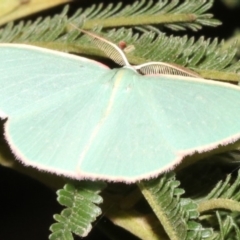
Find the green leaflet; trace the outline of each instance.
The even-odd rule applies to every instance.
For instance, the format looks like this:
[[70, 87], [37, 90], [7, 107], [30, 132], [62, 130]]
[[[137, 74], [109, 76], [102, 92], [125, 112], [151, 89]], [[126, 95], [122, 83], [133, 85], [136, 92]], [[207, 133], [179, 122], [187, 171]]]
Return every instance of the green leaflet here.
[[87, 235], [90, 231], [92, 227], [91, 223], [95, 221], [97, 217], [101, 214], [101, 209], [95, 204], [100, 204], [103, 200], [98, 194], [106, 185], [102, 182], [83, 181], [73, 184], [66, 184], [63, 189], [57, 192], [58, 196], [58, 202], [62, 205], [67, 207], [61, 212], [61, 215], [57, 214], [54, 215], [54, 219], [58, 222], [51, 225], [50, 229], [52, 233], [49, 237], [49, 239], [54, 240], [60, 239], [69, 240], [73, 239], [72, 234], [73, 233], [83, 237]]
[[[91, 29], [97, 25], [104, 27], [134, 26], [138, 29], [143, 31], [146, 30], [150, 30], [158, 32], [159, 30], [152, 25], [164, 24], [164, 26], [174, 30], [184, 30], [189, 28], [195, 31], [201, 29], [201, 25], [210, 26], [216, 26], [221, 23], [217, 20], [212, 18], [212, 14], [206, 14], [207, 10], [212, 7], [213, 1], [197, 1], [189, 0], [182, 2], [178, 0], [170, 1], [156, 1], [158, 2], [142, 0], [129, 5], [122, 8], [122, 2], [115, 4], [110, 3], [107, 7], [103, 4], [93, 5], [89, 8], [85, 10], [85, 16], [86, 20], [84, 24], [84, 28]], [[80, 9], [78, 14], [82, 13], [82, 9]]]
[[[239, 239], [240, 233], [238, 222], [238, 218], [240, 210], [240, 206], [239, 202], [240, 196], [239, 192], [240, 184], [240, 171], [238, 171], [237, 177], [233, 177], [232, 175], [228, 175], [224, 181], [223, 180], [219, 181], [209, 194], [204, 198], [197, 201], [199, 205], [198, 209], [201, 213], [202, 218], [205, 219], [205, 223], [211, 224], [216, 215], [217, 220], [219, 224], [219, 233], [215, 232], [214, 237], [209, 239]], [[219, 211], [213, 212], [219, 209]]]
[[143, 181], [138, 184], [144, 196], [152, 208], [162, 225], [171, 240], [198, 239], [204, 239], [212, 235], [212, 230], [204, 228], [198, 223], [194, 220], [198, 219], [199, 214], [197, 210], [197, 204], [189, 199], [181, 199], [180, 196], [184, 193], [184, 189], [177, 188], [181, 182], [175, 180], [175, 177], [173, 173], [169, 173], [158, 179], [147, 181]]
[[233, 183], [231, 183], [233, 177], [230, 175], [228, 175], [225, 181], [219, 181], [218, 183], [207, 196], [203, 199], [199, 200], [199, 211], [207, 211], [215, 209], [225, 209], [233, 211], [239, 211], [240, 213], [240, 203], [239, 205], [240, 195], [239, 191], [240, 187], [240, 170], [237, 177]]

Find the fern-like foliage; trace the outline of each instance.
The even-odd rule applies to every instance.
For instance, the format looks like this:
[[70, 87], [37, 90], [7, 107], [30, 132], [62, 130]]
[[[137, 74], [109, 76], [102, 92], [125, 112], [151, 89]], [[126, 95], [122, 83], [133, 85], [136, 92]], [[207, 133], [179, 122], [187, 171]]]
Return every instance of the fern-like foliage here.
[[[239, 229], [240, 209], [240, 202], [239, 204], [240, 196], [239, 192], [240, 188], [240, 170], [236, 178], [232, 175], [228, 175], [224, 182], [223, 180], [219, 181], [209, 194], [205, 197], [197, 200], [198, 204], [198, 209], [201, 213], [201, 217], [207, 225], [212, 225], [213, 222], [218, 222], [219, 226], [214, 226], [220, 229], [219, 231], [214, 233], [214, 237], [210, 238], [211, 240], [229, 239], [239, 239], [240, 227]], [[214, 211], [221, 209], [221, 211]], [[214, 220], [216, 217], [217, 221]]]
[[[139, 64], [148, 61], [153, 61], [172, 62], [192, 69], [200, 73], [204, 77], [222, 80], [227, 79], [234, 81], [239, 81], [239, 75], [237, 74], [240, 68], [240, 62], [235, 62], [234, 57], [238, 49], [233, 45], [223, 51], [222, 47], [225, 41], [218, 41], [218, 39], [211, 40], [206, 38], [206, 40], [202, 37], [196, 41], [192, 38], [188, 38], [187, 36], [181, 37], [167, 36], [162, 33], [158, 34], [157, 39], [155, 35], [144, 34], [140, 36], [136, 34], [134, 35], [129, 32], [125, 40], [131, 45], [132, 43], [135, 48], [134, 52], [127, 55], [130, 61], [135, 64]], [[124, 36], [120, 29], [117, 31], [112, 31], [107, 36], [117, 43]]]
[[240, 239], [240, 231], [239, 224], [237, 224], [234, 218], [234, 217], [227, 215], [223, 221], [221, 215], [217, 210], [216, 215], [218, 220], [219, 226], [220, 231], [219, 232], [218, 236], [216, 235], [215, 239], [219, 239], [219, 240], [223, 239], [227, 239], [236, 240]]
[[179, 197], [184, 193], [184, 189], [178, 188], [180, 181], [176, 181], [174, 173], [169, 173], [161, 177], [161, 178], [148, 181], [143, 181], [138, 184], [144, 196], [147, 200], [150, 205], [163, 226], [163, 227], [171, 240], [176, 240], [205, 239], [209, 237], [213, 234], [213, 230], [204, 228], [195, 220], [198, 219], [199, 214], [197, 210], [197, 204], [190, 199], [183, 198]]
[[[141, 35], [132, 33], [132, 30], [120, 29], [101, 34], [102, 36], [109, 39], [113, 42], [117, 43], [122, 40], [126, 41], [128, 45], [134, 45], [134, 51], [126, 54], [130, 62], [135, 65], [151, 61], [158, 61], [174, 63], [190, 68], [199, 73], [206, 78], [230, 81], [239, 81], [239, 77], [238, 72], [240, 68], [240, 63], [233, 60], [236, 52], [236, 47], [233, 45], [223, 51], [222, 47], [224, 43], [220, 42], [216, 39], [212, 41], [209, 39], [200, 38], [197, 42], [194, 38], [167, 36], [163, 33], [155, 34], [145, 34]], [[25, 24], [22, 22], [15, 26], [11, 23], [4, 28], [0, 30], [0, 42], [10, 42], [30, 44], [62, 51], [75, 52], [79, 54], [98, 56], [104, 56], [103, 53], [92, 44], [77, 29], [71, 29], [70, 24], [76, 19], [75, 15], [69, 18], [66, 16], [68, 8], [64, 8], [63, 12], [59, 15], [57, 15], [52, 18], [38, 19], [34, 22], [28, 22]]]
[[76, 234], [76, 235], [84, 237], [89, 233], [92, 227], [91, 223], [97, 219], [95, 218], [101, 214], [101, 210], [96, 204], [102, 203], [102, 198], [98, 194], [106, 185], [102, 182], [83, 181], [73, 184], [66, 184], [63, 189], [57, 192], [58, 196], [57, 201], [62, 205], [67, 207], [61, 212], [61, 215], [57, 214], [54, 215], [54, 219], [58, 222], [51, 225], [50, 229], [52, 233], [49, 237], [49, 239], [54, 240], [62, 239], [69, 240], [73, 240], [72, 232]]
[[85, 20], [84, 27], [86, 29], [91, 29], [98, 24], [104, 28], [109, 27], [129, 26], [136, 27], [141, 30], [147, 29], [158, 32], [158, 29], [152, 26], [154, 25], [164, 24], [164, 26], [173, 30], [185, 30], [187, 27], [195, 31], [201, 28], [201, 26], [216, 26], [221, 23], [217, 20], [212, 18], [212, 14], [205, 14], [213, 4], [213, 0], [208, 1], [204, 0], [189, 0], [185, 1], [175, 0], [166, 0], [152, 1], [140, 0], [123, 7], [123, 2], [111, 3], [107, 6], [102, 3], [93, 5], [89, 8], [85, 10], [81, 9], [75, 14], [76, 19], [84, 15]]
[[203, 212], [212, 210], [217, 209], [224, 209], [229, 211], [233, 211], [240, 212], [240, 202], [239, 204], [240, 198], [240, 172], [239, 170], [238, 175], [234, 181], [233, 180], [234, 177], [232, 175], [228, 175], [225, 181], [220, 180], [217, 184], [207, 196], [199, 201], [199, 211]]

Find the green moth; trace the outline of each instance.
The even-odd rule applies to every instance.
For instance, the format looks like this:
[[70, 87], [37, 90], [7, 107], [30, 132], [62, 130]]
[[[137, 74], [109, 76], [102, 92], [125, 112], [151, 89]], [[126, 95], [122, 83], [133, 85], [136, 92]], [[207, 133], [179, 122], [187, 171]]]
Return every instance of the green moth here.
[[85, 58], [32, 46], [17, 44], [0, 44], [0, 116], [4, 123], [5, 137], [17, 159], [25, 164], [43, 170], [77, 179], [102, 179], [111, 181], [134, 182], [156, 176], [165, 171], [169, 170], [182, 161], [185, 156], [191, 155], [196, 152], [205, 152], [216, 148], [220, 145], [226, 145], [240, 139], [240, 87], [214, 81], [202, 79], [197, 75], [184, 69], [164, 63], [154, 62], [133, 66], [129, 64], [122, 50], [112, 43], [95, 35], [90, 33], [93, 40], [110, 58], [123, 67], [116, 69], [111, 69], [95, 61]]

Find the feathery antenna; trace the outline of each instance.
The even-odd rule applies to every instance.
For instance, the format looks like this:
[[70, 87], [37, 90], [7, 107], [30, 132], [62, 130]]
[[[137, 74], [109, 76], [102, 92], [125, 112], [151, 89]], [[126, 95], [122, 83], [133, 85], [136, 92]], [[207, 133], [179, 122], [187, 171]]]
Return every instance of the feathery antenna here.
[[143, 75], [147, 75], [162, 74], [186, 76], [191, 77], [202, 78], [200, 75], [193, 71], [179, 65], [171, 63], [157, 62], [149, 62], [147, 63], [135, 66], [134, 67], [137, 71]]
[[128, 61], [124, 53], [118, 46], [104, 38], [101, 37], [95, 34], [88, 31], [83, 30], [78, 28], [72, 24], [71, 25], [71, 26], [86, 34], [88, 36], [89, 36], [99, 49], [103, 51], [108, 57], [121, 66], [131, 66]]
[[139, 65], [133, 66], [129, 63], [122, 49], [115, 44], [106, 39], [91, 32], [78, 28], [72, 24], [70, 23], [71, 26], [89, 36], [99, 49], [103, 51], [108, 57], [121, 66], [125, 66], [130, 67], [135, 70], [139, 73], [143, 75], [149, 75], [160, 74], [167, 75], [165, 74], [172, 75], [176, 75], [192, 77], [200, 78], [202, 77], [195, 72], [183, 67], [176, 64], [160, 62], [150, 62]]

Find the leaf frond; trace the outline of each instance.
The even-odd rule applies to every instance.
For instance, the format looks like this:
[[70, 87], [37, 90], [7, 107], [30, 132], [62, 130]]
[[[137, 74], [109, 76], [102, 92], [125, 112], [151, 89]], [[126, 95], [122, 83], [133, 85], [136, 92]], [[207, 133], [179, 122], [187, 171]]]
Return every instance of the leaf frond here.
[[[196, 42], [194, 38], [189, 38], [186, 36], [180, 37], [168, 36], [163, 33], [156, 34], [156, 33], [135, 34], [130, 30], [123, 28], [116, 30], [112, 30], [106, 33], [100, 35], [111, 41], [116, 43], [123, 40], [129, 45], [134, 45], [134, 51], [126, 54], [130, 63], [136, 65], [152, 61], [158, 61], [170, 63], [174, 63], [189, 68], [198, 73], [204, 78], [215, 79], [226, 81], [239, 81], [239, 77], [238, 73], [240, 68], [240, 62], [235, 62], [234, 57], [237, 50], [234, 44], [226, 49], [222, 48], [223, 42], [216, 39], [212, 41], [209, 39], [199, 38]], [[47, 17], [43, 19], [39, 18], [34, 22], [20, 22], [17, 26], [10, 23], [0, 30], [0, 42], [10, 42], [30, 44], [42, 47], [92, 56], [95, 57], [105, 57], [99, 49], [91, 43], [77, 30], [70, 27], [73, 17], [68, 18], [66, 15], [68, 8], [66, 7], [62, 13], [56, 15], [52, 18]], [[80, 28], [83, 23], [83, 19], [78, 19]]]
[[105, 36], [115, 42], [121, 41], [123, 39], [130, 45], [134, 45], [134, 51], [126, 54], [130, 63], [137, 65], [147, 62], [154, 61], [173, 63], [189, 68], [199, 73], [202, 77], [221, 80], [228, 79], [228, 81], [239, 81], [240, 79], [238, 73], [240, 69], [240, 62], [236, 62], [234, 58], [237, 51], [236, 45], [229, 46], [229, 49], [221, 49], [225, 41], [219, 41], [216, 37], [214, 40], [208, 39], [204, 39], [204, 37], [200, 37], [197, 41], [193, 38], [189, 38], [186, 36], [181, 37], [169, 36], [163, 33], [157, 34], [151, 34], [147, 33], [140, 35], [134, 34], [130, 31], [126, 31], [125, 29], [121, 29], [117, 30], [113, 30]]
[[101, 190], [105, 187], [105, 183], [101, 182], [82, 181], [75, 184], [66, 184], [63, 189], [57, 191], [58, 197], [57, 199], [60, 204], [67, 207], [59, 214], [55, 214], [54, 219], [58, 222], [51, 225], [50, 229], [52, 233], [49, 237], [49, 239], [54, 240], [60, 239], [71, 240], [73, 239], [72, 233], [77, 235], [83, 237], [87, 236], [90, 231], [92, 227], [91, 223], [101, 214], [101, 209], [95, 205], [103, 202], [102, 198], [98, 195]]
[[184, 192], [184, 190], [178, 187], [180, 183], [178, 180], [177, 182], [173, 173], [168, 173], [160, 178], [148, 181], [143, 181], [138, 184], [144, 196], [150, 205], [163, 226], [163, 227], [171, 240], [196, 239], [204, 239], [211, 236], [214, 232], [208, 228], [204, 228], [195, 220], [198, 218], [199, 214], [197, 210], [197, 204], [192, 201], [191, 199], [181, 198], [181, 196]]
[[234, 217], [234, 216], [227, 215], [225, 214], [221, 214], [221, 212], [217, 211], [216, 212], [216, 217], [218, 224], [219, 225], [214, 227], [217, 228], [219, 228], [217, 232], [216, 230], [213, 235], [210, 237], [206, 239], [209, 240], [221, 240], [225, 239], [238, 240], [240, 236], [240, 230], [239, 225]]
[[125, 26], [140, 27], [139, 30], [149, 29], [150, 26], [152, 31], [159, 31], [155, 28], [151, 25], [158, 25], [160, 24], [175, 31], [184, 30], [188, 28], [194, 31], [200, 30], [202, 26], [216, 26], [221, 23], [217, 20], [212, 18], [212, 15], [205, 13], [213, 6], [213, 0], [209, 1], [201, 0], [188, 0], [183, 2], [178, 0], [163, 0], [155, 2], [152, 0], [148, 1], [144, 0], [134, 1], [133, 3], [123, 7], [122, 3], [111, 3], [106, 6], [104, 3], [96, 4], [85, 10], [79, 11], [77, 15], [75, 15], [77, 18], [84, 14], [85, 20], [83, 28], [86, 29], [91, 29], [95, 26], [100, 26], [104, 28]]
[[219, 228], [219, 231], [216, 231], [213, 238], [209, 238], [212, 240], [219, 239], [239, 239], [239, 235], [240, 231], [238, 221], [239, 223], [240, 211], [240, 206], [239, 202], [240, 196], [239, 192], [240, 186], [240, 171], [239, 169], [237, 176], [232, 175], [228, 175], [224, 181], [223, 180], [219, 181], [216, 185], [210, 192], [207, 196], [201, 199], [197, 200], [198, 204], [198, 209], [201, 214], [201, 219], [208, 225], [214, 226], [211, 224], [217, 221], [213, 220], [216, 218], [219, 225], [214, 228]]
[[240, 201], [240, 169], [236, 178], [234, 177], [230, 174], [226, 177], [225, 181], [219, 181], [218, 183], [206, 197], [205, 199], [208, 200], [216, 198], [223, 198], [230, 199], [238, 201]]

